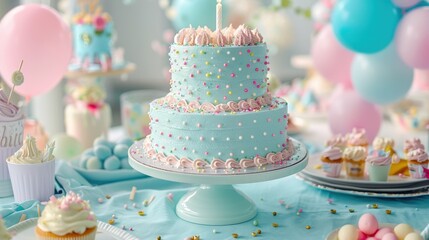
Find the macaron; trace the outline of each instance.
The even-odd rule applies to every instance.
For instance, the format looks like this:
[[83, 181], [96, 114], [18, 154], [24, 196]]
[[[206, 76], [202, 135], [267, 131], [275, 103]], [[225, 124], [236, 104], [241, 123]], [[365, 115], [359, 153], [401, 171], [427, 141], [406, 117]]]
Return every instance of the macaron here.
[[399, 240], [404, 240], [406, 236], [410, 233], [414, 232], [414, 229], [409, 225], [405, 223], [402, 223], [395, 226], [394, 231], [395, 235], [397, 236]]
[[407, 234], [404, 239], [405, 240], [424, 240], [422, 236], [415, 232], [413, 232], [408, 234]]
[[380, 228], [376, 233], [374, 236], [375, 237], [379, 239], [382, 239], [385, 234], [389, 233], [393, 233], [393, 229], [389, 227], [382, 227], [384, 228]]
[[99, 158], [101, 160], [107, 159], [108, 157], [112, 155], [112, 149], [104, 145], [96, 145], [94, 148], [95, 156]]
[[366, 213], [361, 216], [358, 223], [359, 229], [361, 231], [366, 234], [371, 236], [372, 235], [376, 233], [379, 227], [378, 221], [377, 220], [375, 216], [369, 213]]
[[89, 169], [93, 170], [102, 169], [102, 164], [100, 160], [96, 157], [89, 157], [86, 163], [86, 168]]
[[109, 170], [116, 170], [120, 168], [121, 167], [121, 163], [117, 156], [110, 156], [105, 160], [103, 164], [104, 168], [104, 169]]
[[341, 227], [338, 233], [338, 240], [358, 240], [359, 235], [359, 231], [355, 226], [348, 224]]
[[114, 155], [118, 157], [119, 158], [124, 158], [128, 156], [128, 151], [129, 147], [127, 145], [123, 144], [118, 144], [114, 147], [113, 151]]
[[93, 157], [91, 156], [82, 156], [79, 160], [78, 166], [81, 168], [85, 168], [86, 169], [87, 162], [90, 157]]
[[96, 138], [93, 143], [93, 146], [99, 146], [101, 145], [109, 147], [111, 146], [111, 143], [106, 139], [102, 137], [98, 137], [100, 138]]
[[87, 149], [83, 152], [82, 152], [81, 156], [95, 156], [94, 149], [92, 148], [88, 148], [90, 149]]
[[394, 233], [387, 233], [380, 239], [383, 240], [398, 240], [398, 239]]

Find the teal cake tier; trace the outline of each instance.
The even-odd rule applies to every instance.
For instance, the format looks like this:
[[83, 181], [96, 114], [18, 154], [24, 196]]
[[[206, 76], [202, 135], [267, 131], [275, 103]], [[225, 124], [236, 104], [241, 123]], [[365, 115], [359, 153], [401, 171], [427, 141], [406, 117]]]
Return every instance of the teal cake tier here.
[[177, 99], [183, 99], [189, 102], [197, 101], [201, 104], [206, 102], [214, 104], [226, 103], [232, 101], [237, 102], [241, 100], [254, 99], [267, 93], [267, 79], [268, 63], [267, 49], [265, 44], [261, 44], [249, 46], [228, 46], [224, 47], [202, 46], [185, 46], [172, 44], [170, 50], [170, 60], [172, 77], [171, 80], [171, 94]]
[[200, 159], [208, 163], [210, 163], [216, 159], [224, 161], [232, 159], [238, 162], [243, 159], [253, 159], [258, 156], [266, 156], [271, 153], [280, 155], [287, 145], [287, 102], [278, 98], [274, 98], [269, 106], [266, 106], [257, 111], [210, 113], [188, 112], [178, 111], [156, 101], [152, 102], [150, 108], [151, 124], [150, 147], [157, 153], [161, 153], [165, 156], [173, 156], [179, 159], [185, 158], [193, 161]]
[[93, 24], [76, 24], [72, 25], [73, 35], [74, 53], [75, 57], [81, 61], [87, 60], [91, 63], [106, 57], [111, 58], [111, 39], [113, 28], [112, 22], [108, 22], [103, 31], [96, 31], [96, 30]]

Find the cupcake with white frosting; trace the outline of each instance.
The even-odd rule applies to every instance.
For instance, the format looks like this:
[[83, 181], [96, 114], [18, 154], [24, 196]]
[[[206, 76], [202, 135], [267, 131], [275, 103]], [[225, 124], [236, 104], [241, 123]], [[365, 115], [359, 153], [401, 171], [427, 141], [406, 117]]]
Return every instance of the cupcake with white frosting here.
[[3, 240], [8, 240], [12, 239], [12, 238], [11, 234], [7, 231], [6, 227], [5, 227], [3, 219], [2, 220], [0, 215], [0, 239]]
[[411, 177], [419, 179], [420, 178], [425, 178], [425, 173], [424, 168], [428, 168], [429, 164], [429, 162], [428, 155], [424, 149], [420, 148], [414, 150], [407, 153], [408, 165]]
[[387, 181], [391, 164], [392, 164], [392, 158], [389, 153], [382, 150], [377, 150], [379, 151], [374, 151], [371, 155], [367, 157], [366, 162], [367, 170], [369, 178], [372, 181]]
[[48, 144], [43, 152], [37, 149], [36, 139], [32, 136], [28, 136], [24, 141], [23, 146], [13, 155], [7, 159], [8, 166], [11, 178], [12, 185], [15, 201], [20, 202], [31, 200], [47, 201], [54, 192], [55, 157], [52, 154], [54, 147], [54, 143]]
[[343, 159], [342, 158], [342, 153], [340, 148], [336, 147], [329, 147], [322, 153], [321, 157], [322, 165], [323, 172], [324, 172], [326, 176], [335, 178], [339, 177], [341, 172]]
[[97, 232], [97, 220], [94, 214], [91, 210], [89, 202], [82, 199], [81, 196], [70, 191], [67, 195], [57, 199], [56, 197], [52, 196], [42, 212], [41, 216], [38, 220], [37, 226], [35, 231], [38, 240], [94, 240]]
[[362, 177], [364, 176], [365, 168], [365, 162], [367, 155], [367, 150], [365, 147], [359, 146], [356, 146], [352, 147], [348, 147], [344, 150], [343, 155], [347, 176], [354, 177]]

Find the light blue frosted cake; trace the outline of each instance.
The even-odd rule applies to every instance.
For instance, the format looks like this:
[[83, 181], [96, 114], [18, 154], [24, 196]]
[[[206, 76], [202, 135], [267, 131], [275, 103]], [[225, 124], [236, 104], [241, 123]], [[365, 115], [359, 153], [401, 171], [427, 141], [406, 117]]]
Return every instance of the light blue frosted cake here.
[[113, 24], [110, 17], [107, 13], [101, 13], [101, 9], [92, 13], [90, 12], [81, 12], [75, 15], [73, 21], [72, 26], [74, 50], [74, 58], [68, 69], [74, 71], [77, 70], [94, 71], [109, 70], [112, 66], [112, 40]]
[[172, 76], [170, 93], [165, 97], [151, 102], [151, 135], [145, 139], [144, 147], [148, 156], [178, 167], [201, 169], [206, 168], [220, 169], [225, 168], [245, 168], [277, 163], [289, 159], [293, 150], [288, 146], [287, 125], [287, 104], [284, 100], [271, 97], [267, 87], [267, 76], [269, 60], [267, 53], [267, 47], [258, 31], [242, 26], [236, 29], [230, 27], [223, 30], [212, 32], [206, 28], [183, 28], [176, 36], [169, 52]]

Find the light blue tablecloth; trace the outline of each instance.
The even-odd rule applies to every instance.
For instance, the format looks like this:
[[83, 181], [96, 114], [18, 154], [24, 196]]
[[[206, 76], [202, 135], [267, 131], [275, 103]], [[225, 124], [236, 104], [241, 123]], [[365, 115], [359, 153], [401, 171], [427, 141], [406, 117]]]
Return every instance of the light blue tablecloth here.
[[[257, 237], [263, 239], [289, 239], [293, 240], [308, 239], [323, 239], [330, 231], [347, 223], [352, 223], [356, 224], [360, 215], [366, 212], [373, 213], [381, 222], [394, 223], [406, 222], [421, 230], [429, 223], [429, 197], [420, 197], [405, 199], [387, 199], [352, 196], [328, 192], [313, 188], [309, 186], [292, 176], [272, 181], [258, 183], [235, 185], [255, 201], [259, 212], [256, 218], [260, 226], [254, 226], [251, 221], [240, 224], [227, 226], [204, 226], [186, 222], [177, 217], [175, 213], [175, 204], [188, 190], [192, 189], [192, 185], [171, 182], [155, 179], [150, 177], [96, 186], [92, 186], [68, 165], [61, 162], [57, 165], [57, 180], [62, 188], [67, 191], [72, 190], [83, 195], [85, 199], [90, 200], [93, 209], [100, 220], [107, 222], [114, 213], [117, 217], [115, 225], [119, 227], [134, 228], [133, 234], [141, 239], [155, 239], [159, 235], [164, 239], [180, 240], [193, 235], [199, 235], [204, 240], [217, 239], [232, 239], [231, 234], [236, 233], [240, 235], [240, 239], [253, 239], [251, 232], [261, 229], [263, 234]], [[14, 198], [0, 198], [0, 212], [8, 226], [16, 224], [23, 212], [29, 217], [37, 217], [36, 202], [27, 202], [19, 204], [12, 203]], [[138, 190], [134, 201], [129, 201], [129, 196], [132, 186], [136, 186]], [[143, 200], [148, 199], [153, 195], [156, 199], [147, 207], [142, 206]], [[367, 204], [378, 204], [379, 209], [368, 209]], [[139, 210], [145, 210], [146, 216], [137, 215]], [[173, 202], [166, 197], [169, 193], [173, 193]], [[281, 205], [278, 200], [283, 200], [289, 208]], [[392, 210], [391, 216], [385, 213], [386, 208]], [[98, 203], [97, 198], [104, 198], [104, 203]], [[278, 229], [271, 226], [274, 222], [279, 224]], [[329, 209], [335, 209], [337, 214], [331, 214]], [[296, 212], [302, 208], [302, 213], [298, 216]], [[105, 199], [106, 194], [111, 196], [110, 200]], [[354, 213], [349, 212], [350, 208], [355, 209]], [[277, 216], [272, 215], [273, 210], [277, 212]], [[124, 209], [124, 204], [128, 204], [128, 209]], [[328, 203], [328, 199], [333, 200], [332, 204]], [[136, 208], [132, 207], [134, 203], [138, 204]], [[312, 229], [305, 229], [308, 224]], [[217, 233], [213, 233], [214, 228]]]

